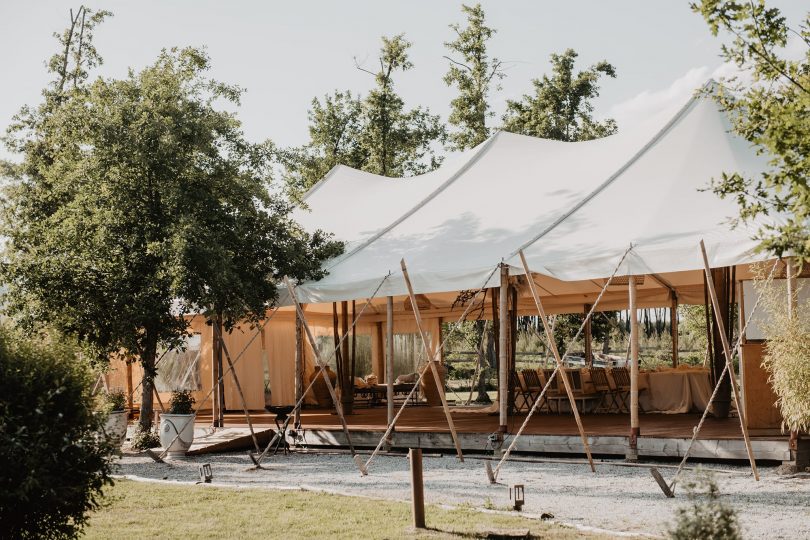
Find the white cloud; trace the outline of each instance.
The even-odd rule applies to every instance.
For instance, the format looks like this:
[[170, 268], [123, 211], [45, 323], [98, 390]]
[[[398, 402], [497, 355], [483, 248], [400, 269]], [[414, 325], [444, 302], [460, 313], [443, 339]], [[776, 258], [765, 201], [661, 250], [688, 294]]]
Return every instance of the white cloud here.
[[724, 63], [713, 70], [706, 66], [692, 68], [665, 88], [657, 90], [646, 90], [626, 100], [613, 105], [609, 110], [607, 116], [616, 120], [620, 128], [623, 129], [636, 124], [641, 120], [664, 110], [674, 110], [686, 103], [690, 97], [710, 79], [719, 80], [746, 75], [731, 63]]

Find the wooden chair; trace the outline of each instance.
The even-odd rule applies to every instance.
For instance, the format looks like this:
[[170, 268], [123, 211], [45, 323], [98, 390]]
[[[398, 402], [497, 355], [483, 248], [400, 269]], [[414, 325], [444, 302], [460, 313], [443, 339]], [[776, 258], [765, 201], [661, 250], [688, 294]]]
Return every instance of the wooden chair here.
[[575, 404], [577, 403], [581, 403], [580, 412], [586, 412], [586, 404], [591, 403], [599, 399], [599, 395], [592, 393], [585, 392], [582, 377], [582, 372], [578, 369], [565, 370], [570, 378], [572, 392]]
[[615, 368], [611, 368], [610, 372], [616, 387], [615, 390], [617, 398], [617, 404], [620, 412], [629, 413], [629, 408], [627, 403], [630, 393], [630, 385], [631, 387], [629, 370], [625, 367], [619, 367]]
[[[546, 396], [547, 404], [549, 412], [560, 413], [560, 401], [567, 398], [558, 373], [551, 385], [547, 391]], [[544, 368], [537, 371], [541, 378], [542, 387], [546, 385], [553, 374], [555, 370], [550, 368]], [[555, 404], [553, 411], [551, 404]]]
[[[540, 395], [544, 386], [536, 370], [532, 369], [522, 370], [521, 374], [526, 384], [526, 388], [531, 396], [532, 406], [536, 400], [540, 398]], [[540, 410], [549, 409], [549, 404], [547, 396], [543, 396], [542, 401], [538, 407]]]
[[516, 412], [528, 412], [531, 408], [534, 402], [532, 393], [529, 389], [522, 372], [516, 372], [516, 381], [514, 405]]
[[600, 400], [593, 412], [617, 412], [620, 410], [615, 389], [610, 385], [605, 368], [589, 368], [589, 372], [594, 388], [600, 397]]

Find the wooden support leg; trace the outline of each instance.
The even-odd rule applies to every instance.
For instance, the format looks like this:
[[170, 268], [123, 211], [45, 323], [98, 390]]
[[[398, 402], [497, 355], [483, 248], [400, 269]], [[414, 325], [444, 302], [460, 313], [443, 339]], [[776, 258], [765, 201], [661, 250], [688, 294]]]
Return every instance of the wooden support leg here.
[[759, 475], [755, 460], [745, 419], [745, 412], [741, 405], [732, 359], [732, 356], [724, 326], [716, 291], [714, 286], [714, 282], [711, 278], [711, 269], [709, 265], [708, 258], [704, 242], [701, 239], [700, 246], [710, 295], [714, 312], [716, 318], [725, 356], [727, 366], [732, 389], [732, 393], [737, 410], [749, 460], [755, 479], [759, 481]]
[[508, 266], [502, 264], [500, 275], [499, 302], [499, 307], [498, 311], [499, 323], [498, 340], [499, 344], [498, 365], [498, 388], [499, 410], [499, 432], [503, 433], [507, 432], [509, 391], [508, 368], [509, 361], [508, 348], [508, 279], [509, 275]]
[[387, 425], [391, 425], [394, 418], [394, 327], [393, 314], [394, 310], [393, 297], [388, 295], [386, 303], [386, 344], [385, 367], [386, 396], [387, 410]]
[[464, 459], [460, 443], [446, 398], [444, 387], [436, 365], [437, 361], [437, 351], [433, 350], [428, 339], [423, 326], [420, 312], [408, 273], [404, 259], [401, 259], [401, 266], [408, 291], [417, 327], [420, 334], [427, 359], [428, 364], [431, 370], [442, 404], [442, 405], [454, 443], [459, 460], [463, 462]]
[[626, 456], [626, 460], [630, 462], [638, 461], [637, 439], [640, 434], [638, 396], [639, 360], [639, 349], [638, 318], [636, 294], [636, 284], [634, 276], [630, 276], [628, 285], [629, 291], [629, 304], [631, 331], [630, 335], [631, 357], [630, 382], [630, 409], [631, 425], [628, 448]]
[[542, 304], [536, 290], [528, 264], [522, 251], [520, 251], [520, 257], [531, 293], [540, 318], [543, 324], [547, 339], [557, 364], [572, 411], [574, 415], [588, 461], [593, 472], [595, 472], [595, 468], [586, 434], [581, 420], [579, 414], [568, 377], [568, 375], [565, 369], [551, 329]]
[[[321, 367], [321, 373], [334, 404], [338, 416], [341, 421], [343, 431], [352, 456], [356, 455], [351, 438], [341, 403], [336, 394], [335, 390], [327, 373], [325, 364], [322, 359], [317, 343], [307, 322], [302, 309], [296, 297], [294, 289], [289, 279], [285, 277], [284, 280], [296, 308], [296, 311], [306, 334], [311, 348], [315, 356], [317, 364]], [[365, 469], [360, 462], [354, 460], [362, 474], [366, 474]]]
[[[222, 335], [217, 333], [218, 334], [214, 337], [220, 341], [220, 345], [223, 351], [229, 367], [229, 370], [233, 378], [243, 409], [256, 452], [260, 452], [260, 449], [256, 435], [254, 430], [252, 421], [246, 402], [242, 388], [229, 353]], [[215, 326], [215, 332], [219, 332], [219, 328]]]

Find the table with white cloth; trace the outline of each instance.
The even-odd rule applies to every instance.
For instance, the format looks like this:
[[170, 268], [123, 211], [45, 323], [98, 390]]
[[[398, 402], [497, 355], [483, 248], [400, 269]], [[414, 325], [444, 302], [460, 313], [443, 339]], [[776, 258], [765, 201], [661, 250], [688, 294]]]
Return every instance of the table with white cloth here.
[[694, 411], [703, 412], [708, 404], [713, 389], [711, 385], [709, 369], [699, 368], [688, 368], [684, 366], [677, 368], [643, 372], [639, 373], [640, 387], [646, 386], [646, 390], [639, 393], [639, 407], [644, 412], [674, 414]]

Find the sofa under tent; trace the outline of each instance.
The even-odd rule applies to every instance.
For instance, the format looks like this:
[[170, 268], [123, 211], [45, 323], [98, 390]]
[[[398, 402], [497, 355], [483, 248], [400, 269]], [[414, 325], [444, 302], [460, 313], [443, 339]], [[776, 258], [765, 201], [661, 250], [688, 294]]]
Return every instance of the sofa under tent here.
[[[498, 320], [501, 337], [499, 395], [513, 396], [514, 376], [510, 377], [510, 316], [538, 314], [532, 287], [547, 314], [583, 312], [598, 301], [599, 312], [630, 308], [629, 289], [634, 289], [633, 308], [704, 304], [707, 295], [700, 241], [705, 241], [708, 262], [719, 285], [721, 272], [739, 293], [740, 283], [753, 277], [751, 265], [766, 261], [751, 238], [759, 223], [732, 228], [727, 221], [738, 212], [735, 204], [703, 190], [726, 170], [756, 175], [767, 167], [767, 159], [733, 133], [726, 115], [711, 98], [696, 96], [677, 111], [663, 111], [634, 128], [604, 139], [573, 143], [544, 140], [501, 132], [472, 150], [453, 156], [438, 170], [413, 178], [392, 180], [338, 165], [309, 192], [294, 217], [308, 230], [325, 229], [347, 243], [345, 254], [325, 264], [329, 274], [321, 281], [296, 284], [295, 294], [318, 347], [327, 354], [335, 331], [333, 305], [354, 302], [358, 318], [353, 328], [370, 346], [371, 369], [381, 384], [390, 380], [389, 336], [416, 332], [414, 303], [428, 332], [429, 350], [440, 353], [442, 323], [453, 323], [466, 311], [480, 318]], [[245, 349], [242, 378], [268, 380], [270, 402], [280, 406], [297, 402], [317, 362], [288, 293], [283, 295], [272, 321], [264, 328], [274, 336]], [[778, 427], [772, 395], [759, 361], [761, 348], [743, 346], [743, 401], [749, 429]], [[441, 414], [423, 408], [406, 413], [397, 427], [419, 432], [420, 417], [425, 419], [423, 432], [437, 432], [436, 445], [451, 448]], [[500, 399], [496, 425], [488, 419], [481, 432], [470, 438], [470, 445], [480, 449], [481, 434], [515, 431], [506, 399]], [[616, 453], [639, 435], [637, 424], [606, 430], [606, 453]], [[767, 439], [754, 440], [754, 449], [768, 459], [785, 459], [786, 439], [774, 448], [770, 431]], [[745, 458], [738, 424], [729, 423], [732, 433], [721, 457]], [[333, 416], [322, 416], [310, 426], [332, 432], [322, 440], [342, 444]], [[391, 408], [368, 431], [365, 442], [372, 443], [393, 419]], [[583, 446], [570, 441], [545, 447], [581, 453]], [[415, 301], [411, 300], [400, 262], [405, 260]], [[200, 393], [204, 393], [211, 372], [201, 377]], [[665, 452], [651, 443], [641, 453]], [[477, 290], [489, 290], [470, 301], [462, 301]], [[725, 302], [735, 302], [726, 286]], [[683, 454], [683, 444], [667, 451]], [[258, 397], [246, 397], [252, 409]], [[536, 422], [559, 422], [546, 416]], [[593, 417], [584, 420], [586, 433]], [[529, 443], [517, 449], [537, 449]], [[637, 370], [631, 370], [637, 388]], [[304, 413], [304, 428], [311, 415]]]

